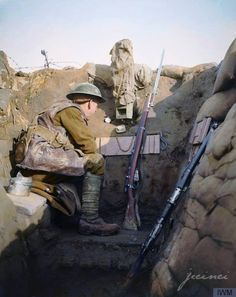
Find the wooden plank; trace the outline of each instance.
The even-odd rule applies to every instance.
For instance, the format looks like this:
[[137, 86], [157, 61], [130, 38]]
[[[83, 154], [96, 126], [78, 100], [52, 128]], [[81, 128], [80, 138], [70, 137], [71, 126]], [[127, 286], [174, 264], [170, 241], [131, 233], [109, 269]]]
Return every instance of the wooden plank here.
[[201, 122], [197, 123], [195, 123], [194, 127], [190, 136], [190, 140], [189, 141], [190, 143], [195, 145], [197, 144], [201, 144], [207, 133], [211, 122], [211, 118], [204, 118]]
[[[121, 136], [117, 137], [101, 137], [96, 139], [96, 141], [99, 153], [106, 156], [126, 155], [130, 155], [135, 141], [135, 136]], [[160, 152], [160, 137], [159, 133], [154, 135], [147, 135], [142, 153], [143, 154], [159, 154]]]

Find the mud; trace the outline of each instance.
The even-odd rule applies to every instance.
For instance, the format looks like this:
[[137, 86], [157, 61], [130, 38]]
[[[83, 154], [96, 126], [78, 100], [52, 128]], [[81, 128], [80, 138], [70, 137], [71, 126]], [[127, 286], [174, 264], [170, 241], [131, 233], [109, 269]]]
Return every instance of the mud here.
[[125, 286], [126, 280], [126, 272], [122, 272], [114, 270], [103, 270], [99, 268], [89, 269], [66, 269], [62, 269], [58, 271], [53, 271], [49, 270], [45, 271], [48, 277], [36, 277], [31, 281], [30, 296], [39, 297], [49, 297], [53, 296], [62, 297], [149, 297], [149, 281], [150, 275], [148, 272], [144, 273], [129, 286]]
[[[41, 297], [128, 297], [148, 297], [150, 290], [150, 274], [156, 254], [157, 245], [144, 261], [141, 271], [132, 281], [128, 281], [127, 274], [131, 265], [135, 260], [139, 252], [141, 245], [148, 233], [144, 231], [126, 231], [122, 230], [118, 235], [109, 237], [89, 236], [78, 235], [75, 231], [54, 228], [50, 230], [49, 229], [41, 230], [28, 239], [28, 246], [32, 256], [29, 262], [29, 270], [31, 275], [28, 296]], [[39, 250], [39, 242], [41, 246]]]

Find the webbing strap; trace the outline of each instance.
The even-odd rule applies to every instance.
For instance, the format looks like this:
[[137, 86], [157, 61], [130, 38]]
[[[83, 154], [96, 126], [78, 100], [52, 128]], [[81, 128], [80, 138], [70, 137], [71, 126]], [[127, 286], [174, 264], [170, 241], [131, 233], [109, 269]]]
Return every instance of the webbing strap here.
[[28, 137], [29, 141], [34, 134], [39, 136], [46, 140], [49, 143], [56, 148], [60, 147], [64, 147], [66, 149], [73, 149], [74, 147], [70, 142], [68, 138], [59, 132], [55, 132], [50, 130], [47, 128], [40, 125], [34, 125], [36, 126], [31, 126], [28, 128], [28, 132], [27, 139]]

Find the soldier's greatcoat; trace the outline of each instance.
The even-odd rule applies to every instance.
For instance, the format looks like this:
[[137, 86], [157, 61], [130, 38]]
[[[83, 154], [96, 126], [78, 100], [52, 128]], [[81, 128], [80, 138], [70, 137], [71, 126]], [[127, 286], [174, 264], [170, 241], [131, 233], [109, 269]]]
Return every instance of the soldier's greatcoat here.
[[87, 160], [85, 155], [96, 153], [96, 144], [94, 138], [87, 125], [87, 120], [79, 105], [67, 100], [63, 100], [55, 104], [46, 111], [38, 116], [36, 121], [36, 125], [29, 127], [28, 134], [27, 147], [24, 160], [17, 166], [21, 168], [33, 170], [38, 170], [57, 173], [72, 176], [80, 176], [84, 174], [84, 167]]

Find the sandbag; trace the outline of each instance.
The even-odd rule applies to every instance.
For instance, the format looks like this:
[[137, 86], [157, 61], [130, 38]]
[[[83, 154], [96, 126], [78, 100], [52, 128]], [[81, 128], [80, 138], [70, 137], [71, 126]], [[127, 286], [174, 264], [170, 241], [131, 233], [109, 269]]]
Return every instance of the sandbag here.
[[191, 67], [187, 67], [172, 65], [164, 65], [161, 74], [163, 76], [165, 76], [176, 79], [183, 79], [186, 81], [193, 77], [193, 75], [199, 74], [200, 73], [215, 66], [215, 64], [213, 63], [203, 63], [205, 64], [201, 64]]
[[[211, 150], [213, 155], [215, 159], [219, 159], [223, 157], [226, 153], [230, 152], [233, 148], [233, 142], [232, 142], [235, 137], [236, 123], [236, 104], [234, 104], [228, 113], [223, 124], [223, 125], [220, 130], [217, 131], [212, 141], [212, 148]], [[225, 157], [228, 158], [227, 163], [231, 163], [233, 160], [231, 159], [233, 155], [234, 154], [229, 154]], [[223, 162], [226, 162], [225, 158]]]
[[224, 120], [225, 117], [230, 109], [236, 101], [236, 88], [234, 88], [221, 92], [215, 94], [205, 101], [205, 102], [200, 109], [197, 116], [197, 120], [195, 121], [199, 122], [201, 121], [206, 117], [210, 117], [216, 120], [220, 121]]
[[234, 39], [226, 53], [223, 61], [221, 62], [220, 67], [218, 71], [215, 83], [213, 89], [213, 94], [226, 90], [230, 88], [234, 85], [236, 85], [236, 39]]
[[179, 66], [173, 65], [164, 65], [162, 69], [161, 75], [164, 76], [169, 77], [175, 79], [182, 79], [184, 74], [184, 71], [188, 68], [186, 67]]
[[153, 72], [147, 65], [141, 64], [134, 64], [134, 70], [135, 82], [135, 86], [139, 89], [143, 88], [148, 85], [151, 84], [152, 80]]

